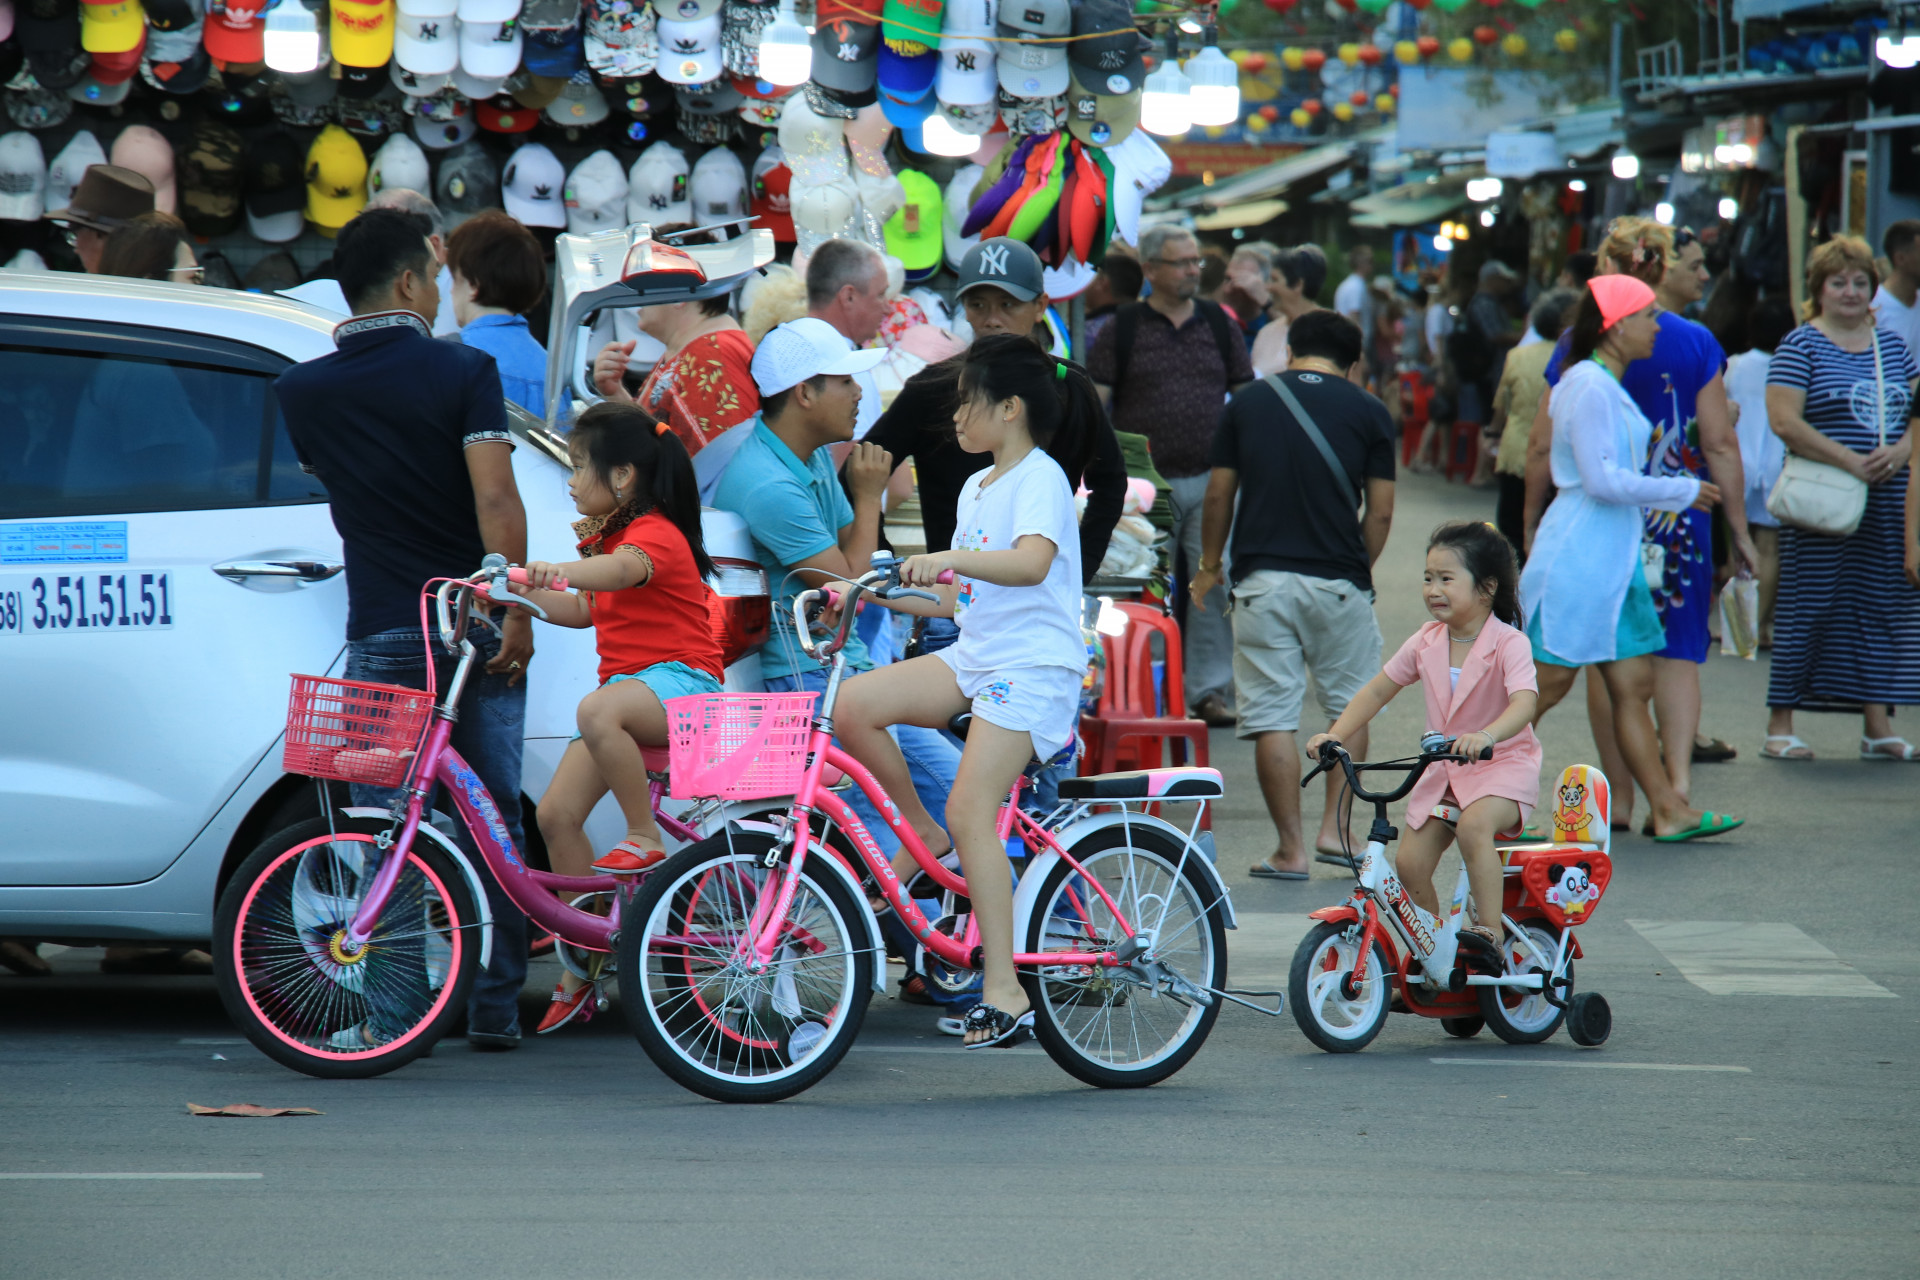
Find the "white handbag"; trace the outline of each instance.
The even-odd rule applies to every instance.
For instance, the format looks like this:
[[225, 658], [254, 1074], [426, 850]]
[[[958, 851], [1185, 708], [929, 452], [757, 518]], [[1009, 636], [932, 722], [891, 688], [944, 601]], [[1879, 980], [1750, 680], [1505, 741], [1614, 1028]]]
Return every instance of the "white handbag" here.
[[[1857, 530], [1863, 518], [1868, 498], [1867, 482], [1834, 465], [1790, 454], [1766, 501], [1766, 510], [1784, 525], [1802, 531], [1837, 537], [1849, 536]], [[1878, 444], [1883, 447], [1886, 441], [1884, 378], [1877, 328], [1873, 336]]]

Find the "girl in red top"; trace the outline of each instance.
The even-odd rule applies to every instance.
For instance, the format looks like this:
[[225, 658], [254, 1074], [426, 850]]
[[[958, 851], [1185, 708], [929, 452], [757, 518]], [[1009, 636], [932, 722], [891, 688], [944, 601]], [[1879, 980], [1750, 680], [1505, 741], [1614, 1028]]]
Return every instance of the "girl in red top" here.
[[[578, 714], [580, 737], [570, 744], [538, 808], [539, 825], [555, 872], [568, 875], [643, 870], [665, 858], [640, 745], [660, 747], [668, 741], [664, 699], [719, 691], [724, 674], [721, 649], [712, 627], [707, 579], [714, 569], [704, 548], [695, 480], [685, 448], [667, 426], [632, 404], [601, 403], [582, 413], [568, 438], [573, 467], [568, 489], [584, 519], [575, 524], [583, 559], [564, 563], [530, 562], [523, 594], [540, 604], [555, 625], [595, 628], [602, 685], [582, 701]], [[583, 829], [588, 815], [610, 789], [626, 818], [627, 837], [597, 861]], [[591, 987], [567, 975], [539, 1032], [555, 1029], [585, 1006]], [[561, 578], [579, 594], [549, 589]]]

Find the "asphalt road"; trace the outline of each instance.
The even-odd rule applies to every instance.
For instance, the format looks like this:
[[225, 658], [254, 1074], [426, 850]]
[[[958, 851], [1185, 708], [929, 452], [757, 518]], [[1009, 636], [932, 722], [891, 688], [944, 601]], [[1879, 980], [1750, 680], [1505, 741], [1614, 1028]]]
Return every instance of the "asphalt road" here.
[[[1679, 849], [1617, 837], [1615, 880], [1583, 938], [1577, 985], [1608, 995], [1617, 1027], [1604, 1049], [1449, 1040], [1432, 1021], [1396, 1016], [1366, 1052], [1338, 1057], [1317, 1052], [1292, 1024], [1230, 1008], [1195, 1063], [1162, 1087], [1126, 1094], [1081, 1088], [1034, 1048], [967, 1056], [932, 1031], [929, 1010], [876, 998], [861, 1041], [832, 1078], [774, 1108], [729, 1108], [687, 1095], [656, 1072], [613, 1014], [506, 1055], [475, 1055], [460, 1040], [379, 1081], [323, 1082], [286, 1072], [236, 1038], [208, 980], [103, 978], [94, 951], [60, 952], [52, 981], [0, 977], [0, 1277], [61, 1278], [713, 1276], [886, 1277], [940, 1270], [999, 1277], [1362, 1275], [1599, 1277], [1913, 1277], [1920, 1238], [1914, 1151], [1920, 936], [1912, 910], [1920, 770], [1854, 759], [1854, 721], [1804, 717], [1800, 731], [1824, 758], [1809, 766], [1758, 760], [1765, 666], [1715, 658], [1706, 668], [1707, 728], [1741, 747], [1739, 760], [1698, 770], [1697, 799], [1749, 819], [1733, 836]], [[1243, 927], [1228, 939], [1235, 983], [1279, 986], [1308, 910], [1345, 896], [1331, 867], [1306, 884], [1250, 883], [1243, 870], [1270, 840], [1245, 746], [1217, 732], [1212, 747], [1231, 784], [1217, 830]], [[1426, 529], [1445, 516], [1491, 512], [1491, 497], [1416, 479], [1402, 485], [1398, 527], [1380, 577], [1383, 630], [1393, 645], [1423, 618], [1414, 588]], [[1592, 758], [1578, 699], [1544, 725], [1551, 765]], [[315, 1107], [317, 1118], [192, 1119], [187, 1102]], [[1377, 725], [1376, 742], [1410, 750], [1419, 729], [1419, 700], [1407, 695]], [[524, 1008], [534, 1018], [557, 971], [536, 964]]]

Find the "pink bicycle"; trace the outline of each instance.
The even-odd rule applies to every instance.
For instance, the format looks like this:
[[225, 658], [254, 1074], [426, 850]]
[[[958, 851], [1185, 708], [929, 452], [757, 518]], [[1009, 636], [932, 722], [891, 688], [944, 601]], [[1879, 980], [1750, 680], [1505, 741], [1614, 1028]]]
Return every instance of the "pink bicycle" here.
[[[654, 868], [624, 908], [618, 962], [623, 1010], [646, 1052], [671, 1079], [706, 1097], [729, 1102], [770, 1102], [798, 1094], [831, 1073], [857, 1036], [871, 991], [884, 980], [884, 957], [868, 893], [888, 902], [923, 946], [928, 979], [960, 991], [980, 966], [964, 878], [930, 854], [865, 767], [832, 744], [834, 710], [845, 669], [844, 645], [861, 593], [927, 596], [900, 586], [896, 561], [880, 554], [843, 604], [837, 633], [816, 645], [806, 618], [822, 594], [804, 591], [794, 602], [796, 631], [810, 656], [832, 661], [824, 695], [703, 695], [669, 701], [673, 794], [741, 799], [792, 795], [784, 816], [770, 822], [736, 822]], [[1018, 779], [1000, 813], [1001, 838], [1020, 841], [1028, 857], [1015, 894], [1016, 957], [1036, 1012], [1036, 1037], [1059, 1065], [1084, 1082], [1105, 1087], [1145, 1087], [1173, 1075], [1197, 1053], [1218, 1017], [1222, 997], [1246, 1003], [1223, 989], [1231, 907], [1199, 834], [1131, 810], [1130, 803], [1219, 798], [1221, 775], [1208, 768], [1174, 768], [1070, 779], [1060, 784], [1061, 810], [1040, 820], [1020, 809]], [[834, 784], [844, 778], [865, 793], [918, 863], [925, 879], [908, 891]], [[944, 894], [945, 914], [930, 921], [914, 900]]]
[[[492, 920], [481, 880], [459, 846], [428, 819], [427, 805], [437, 786], [444, 786], [493, 876], [531, 920], [555, 935], [559, 958], [583, 978], [598, 978], [616, 943], [627, 877], [570, 877], [530, 868], [514, 848], [493, 798], [448, 741], [477, 652], [467, 634], [476, 598], [541, 611], [504, 588], [514, 573], [500, 556], [488, 556], [484, 570], [470, 578], [431, 581], [422, 597], [436, 602], [439, 643], [460, 659], [444, 692], [295, 675], [284, 754], [287, 772], [404, 789], [392, 809], [349, 807], [282, 831], [247, 858], [224, 890], [216, 915], [215, 973], [228, 1014], [254, 1045], [282, 1064], [319, 1078], [369, 1077], [391, 1071], [426, 1053], [465, 1009], [470, 986], [492, 945]], [[664, 832], [684, 842], [698, 841], [712, 805], [673, 815], [663, 812], [665, 751], [647, 751], [656, 817]]]

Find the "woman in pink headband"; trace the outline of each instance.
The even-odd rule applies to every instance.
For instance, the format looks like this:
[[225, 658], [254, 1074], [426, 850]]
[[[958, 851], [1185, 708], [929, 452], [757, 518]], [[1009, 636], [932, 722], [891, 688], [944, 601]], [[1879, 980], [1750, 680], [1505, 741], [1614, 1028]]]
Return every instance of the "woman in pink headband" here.
[[1629, 770], [1653, 803], [1655, 839], [1674, 843], [1729, 831], [1742, 820], [1693, 808], [1677, 794], [1664, 767], [1649, 705], [1655, 688], [1652, 655], [1665, 648], [1665, 635], [1641, 566], [1642, 507], [1671, 511], [1711, 507], [1720, 497], [1715, 485], [1690, 476], [1652, 477], [1640, 472], [1653, 427], [1619, 383], [1629, 364], [1651, 355], [1659, 329], [1654, 291], [1631, 274], [1594, 276], [1573, 320], [1565, 373], [1551, 394], [1551, 471], [1557, 494], [1541, 521], [1519, 587], [1538, 674], [1538, 717], [1568, 693], [1580, 666], [1593, 665], [1605, 682], [1615, 707], [1615, 731]]

